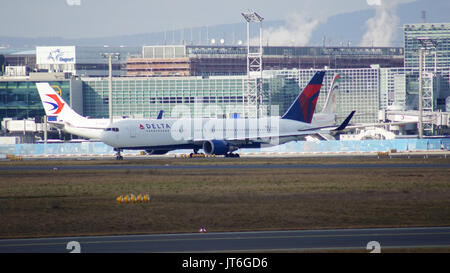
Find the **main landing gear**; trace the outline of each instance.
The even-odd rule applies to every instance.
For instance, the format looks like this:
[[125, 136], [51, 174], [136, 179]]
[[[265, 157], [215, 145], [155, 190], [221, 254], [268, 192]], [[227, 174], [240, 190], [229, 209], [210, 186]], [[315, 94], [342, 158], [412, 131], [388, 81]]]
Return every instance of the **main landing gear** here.
[[116, 151], [116, 160], [123, 160], [123, 156], [121, 156], [121, 150], [120, 149], [116, 149], [115, 147], [114, 151]]
[[240, 157], [240, 155], [236, 153], [229, 153], [225, 154], [225, 157], [229, 157], [238, 158]]
[[193, 149], [194, 153], [190, 153], [189, 158], [198, 157], [202, 157], [206, 156], [202, 153], [198, 153], [199, 149], [197, 148], [195, 148]]

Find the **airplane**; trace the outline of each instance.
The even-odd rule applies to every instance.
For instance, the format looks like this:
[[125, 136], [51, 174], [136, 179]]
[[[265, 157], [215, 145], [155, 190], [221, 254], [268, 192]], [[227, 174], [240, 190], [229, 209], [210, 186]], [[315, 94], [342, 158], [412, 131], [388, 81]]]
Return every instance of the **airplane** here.
[[75, 112], [56, 92], [46, 81], [42, 83], [35, 83], [39, 94], [46, 114], [48, 123], [55, 127], [68, 133], [90, 139], [99, 139], [102, 132], [110, 123], [109, 119], [90, 119], [82, 116]]
[[[49, 83], [45, 82], [43, 83], [35, 83], [39, 94], [46, 114], [48, 123], [55, 127], [68, 133], [90, 139], [100, 139], [101, 132], [110, 124], [110, 120], [105, 118], [99, 119], [92, 119], [84, 117], [75, 112], [50, 85]], [[162, 110], [158, 113], [157, 119], [161, 119], [164, 111]]]
[[303, 91], [298, 95], [284, 115], [279, 117], [243, 118], [234, 119], [226, 118], [222, 119], [216, 118], [185, 118], [152, 120], [150, 119], [120, 120], [108, 125], [101, 134], [100, 140], [111, 147], [117, 152], [116, 159], [122, 160], [121, 151], [127, 149], [145, 150], [153, 154], [164, 154], [172, 150], [183, 149], [193, 149], [195, 154], [200, 148], [207, 154], [223, 155], [227, 157], [239, 157], [239, 153], [232, 153], [240, 148], [257, 148], [278, 145], [294, 140], [298, 140], [307, 135], [321, 133], [329, 134], [345, 129], [355, 112], [351, 112], [341, 125], [321, 126], [311, 124], [315, 108], [322, 84], [325, 71], [317, 71]]
[[[339, 90], [340, 74], [335, 74], [332, 81], [323, 107], [321, 112], [315, 113], [311, 122], [314, 126], [331, 126], [336, 124], [337, 116], [337, 97], [339, 94]], [[335, 140], [335, 137], [333, 135], [325, 133], [317, 133], [317, 134], [305, 136], [303, 140]]]
[[[89, 139], [98, 140], [102, 131], [109, 125], [110, 121], [104, 118], [100, 119], [92, 119], [84, 117], [75, 112], [50, 85], [49, 83], [36, 83], [37, 88], [46, 114], [48, 118], [48, 122], [54, 127], [68, 133]], [[332, 81], [322, 112], [315, 113], [312, 119], [311, 123], [318, 126], [330, 126], [335, 124], [336, 118], [336, 100], [338, 86], [339, 74], [337, 74]], [[151, 150], [145, 151], [151, 155], [159, 154], [165, 151]], [[327, 134], [321, 133], [319, 137], [329, 140], [334, 138]], [[313, 100], [311, 107], [313, 112], [318, 100]], [[161, 109], [156, 119], [162, 119], [163, 111]], [[306, 97], [300, 96], [301, 103], [306, 103]]]
[[335, 125], [336, 121], [337, 96], [339, 95], [339, 90], [340, 74], [335, 74], [330, 86], [324, 105], [321, 112], [314, 114], [313, 118], [311, 123], [315, 125], [320, 126]]

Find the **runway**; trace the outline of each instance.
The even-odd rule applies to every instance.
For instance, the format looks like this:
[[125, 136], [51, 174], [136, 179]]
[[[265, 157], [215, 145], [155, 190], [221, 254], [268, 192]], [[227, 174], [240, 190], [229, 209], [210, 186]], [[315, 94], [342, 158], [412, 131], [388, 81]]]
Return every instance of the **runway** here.
[[16, 239], [0, 240], [0, 253], [69, 253], [73, 247], [68, 247], [68, 243], [74, 241], [79, 243], [79, 249], [81, 253], [164, 253], [179, 252], [196, 253], [243, 252], [275, 252], [320, 251], [349, 250], [369, 252], [373, 249], [368, 250], [368, 243], [374, 241], [378, 242], [380, 252], [387, 249], [422, 248], [450, 248], [450, 227], [426, 227], [422, 228], [392, 228], [358, 229], [308, 230], [282, 231], [234, 232], [218, 233], [201, 233], [179, 234], [109, 236], [26, 239]]
[[166, 169], [170, 170], [195, 169], [268, 169], [334, 169], [357, 168], [357, 169], [376, 168], [388, 169], [395, 168], [450, 168], [450, 164], [442, 164], [402, 163], [394, 163], [388, 164], [384, 163], [376, 164], [351, 164], [347, 163], [339, 164], [220, 164], [188, 165], [190, 164], [182, 165], [178, 164], [174, 165], [167, 164], [163, 165], [126, 164], [103, 164], [81, 165], [65, 165], [54, 163], [41, 166], [11, 165], [13, 166], [0, 166], [0, 171], [11, 171], [15, 170], [19, 171], [24, 170], [77, 170], [129, 170]]

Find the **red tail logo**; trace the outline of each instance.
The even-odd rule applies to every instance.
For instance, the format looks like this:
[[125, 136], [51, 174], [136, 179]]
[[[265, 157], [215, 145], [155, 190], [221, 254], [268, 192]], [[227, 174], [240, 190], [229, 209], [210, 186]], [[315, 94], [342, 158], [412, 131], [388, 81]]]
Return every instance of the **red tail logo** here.
[[47, 96], [53, 99], [56, 103], [48, 102], [47, 101], [44, 103], [47, 103], [53, 106], [53, 108], [49, 110], [51, 111], [56, 110], [53, 114], [59, 114], [62, 110], [65, 104], [64, 103], [60, 101], [59, 97], [55, 94], [47, 94]]

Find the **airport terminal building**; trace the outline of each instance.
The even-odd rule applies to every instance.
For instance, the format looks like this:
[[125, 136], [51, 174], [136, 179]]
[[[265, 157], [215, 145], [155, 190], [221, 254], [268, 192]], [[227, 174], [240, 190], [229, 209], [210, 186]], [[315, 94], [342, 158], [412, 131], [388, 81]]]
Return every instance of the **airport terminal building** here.
[[[128, 76], [153, 77], [188, 76], [216, 76], [247, 75], [247, 46], [221, 46], [211, 45], [207, 46], [181, 45], [167, 45], [165, 46], [144, 46], [142, 50], [142, 56], [138, 58], [128, 58], [126, 68]], [[262, 46], [262, 62], [263, 70], [302, 69], [321, 69], [325, 67], [334, 68], [369, 68], [371, 64], [378, 64], [382, 67], [402, 67], [404, 51], [402, 47], [326, 47]], [[254, 52], [259, 49], [250, 46], [250, 52]]]
[[[263, 80], [246, 76], [246, 47], [240, 46], [183, 45], [177, 46], [148, 46], [132, 48], [78, 47], [36, 47], [36, 65], [25, 70], [24, 74], [7, 75], [5, 61], [9, 58], [3, 58], [3, 74], [0, 78], [0, 119], [9, 118], [20, 119], [35, 118], [37, 122], [44, 114], [35, 85], [36, 82], [49, 81], [54, 88], [62, 93], [64, 99], [80, 114], [94, 118], [108, 118], [109, 91], [107, 61], [100, 53], [120, 53], [121, 58], [113, 63], [113, 117], [155, 118], [161, 109], [166, 117], [172, 117], [174, 108], [181, 105], [194, 117], [238, 117], [253, 117], [256, 106], [250, 90], [260, 82], [264, 96], [260, 102], [269, 115], [279, 115], [284, 113], [298, 94], [306, 85], [316, 70], [327, 70], [316, 111], [320, 111], [325, 100], [331, 80], [336, 72], [341, 75], [340, 95], [338, 99], [338, 116], [344, 117], [354, 110], [358, 111], [353, 121], [373, 123], [379, 120], [379, 111], [395, 107], [405, 110], [418, 110], [418, 93], [417, 38], [426, 35], [438, 39], [437, 59], [427, 56], [426, 72], [433, 71], [436, 62], [436, 73], [431, 73], [425, 80], [425, 86], [431, 95], [427, 99], [427, 111], [450, 111], [450, 62], [448, 45], [450, 40], [449, 23], [405, 25], [405, 49], [392, 47], [263, 47]], [[273, 105], [278, 107], [277, 111], [268, 110]], [[23, 61], [29, 64], [32, 57]], [[19, 59], [15, 59], [15, 64], [20, 65]]]

